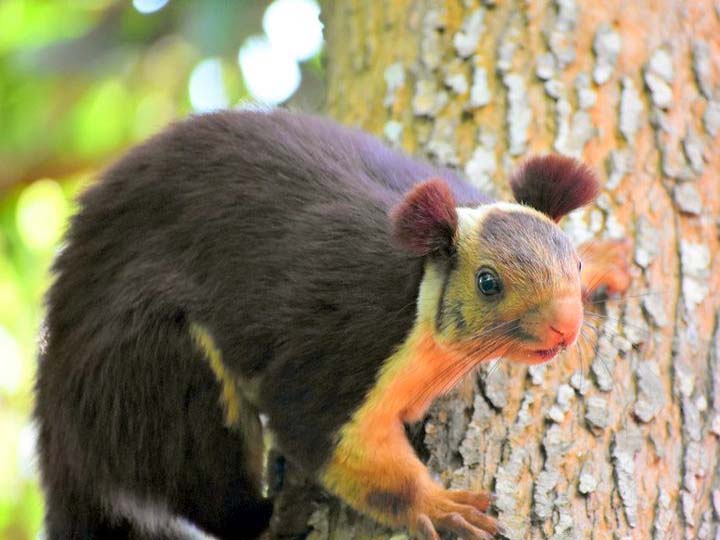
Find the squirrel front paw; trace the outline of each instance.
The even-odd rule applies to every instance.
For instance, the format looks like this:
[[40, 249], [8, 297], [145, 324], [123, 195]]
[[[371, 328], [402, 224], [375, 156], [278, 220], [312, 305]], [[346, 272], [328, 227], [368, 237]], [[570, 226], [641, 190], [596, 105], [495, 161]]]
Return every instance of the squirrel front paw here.
[[476, 493], [465, 491], [455, 491], [436, 488], [422, 500], [412, 518], [411, 531], [423, 540], [435, 540], [439, 539], [438, 530], [446, 531], [459, 536], [467, 540], [489, 540], [500, 530], [497, 521], [485, 513], [490, 506], [491, 496], [483, 492]]
[[624, 293], [630, 285], [631, 278], [629, 265], [631, 245], [628, 239], [617, 239], [593, 240], [582, 244], [576, 248], [583, 262], [581, 277], [583, 289], [583, 295], [586, 300], [600, 299], [605, 297]]

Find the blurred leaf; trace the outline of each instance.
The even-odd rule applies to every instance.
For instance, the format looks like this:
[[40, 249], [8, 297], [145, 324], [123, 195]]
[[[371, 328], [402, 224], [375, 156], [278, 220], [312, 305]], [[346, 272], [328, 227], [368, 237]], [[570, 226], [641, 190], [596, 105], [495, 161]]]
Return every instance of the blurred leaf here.
[[165, 126], [175, 117], [176, 113], [175, 105], [169, 96], [161, 92], [151, 92], [142, 97], [137, 106], [134, 117], [134, 123], [132, 127], [132, 136], [134, 140], [141, 140], [158, 131]]
[[44, 179], [35, 182], [23, 190], [18, 201], [17, 212], [17, 227], [21, 238], [27, 247], [40, 251], [46, 251], [52, 249], [59, 241], [63, 233], [67, 214], [67, 203], [61, 188], [55, 180]]
[[[145, 15], [133, 8], [131, 0], [0, 0], [0, 217], [0, 325], [13, 339], [5, 340], [4, 351], [19, 348], [22, 364], [0, 381], [0, 523], [0, 537], [4, 540], [35, 540], [41, 525], [43, 507], [35, 473], [28, 473], [26, 457], [17, 458], [32, 401], [36, 336], [43, 316], [42, 298], [51, 280], [48, 270], [70, 213], [76, 210], [75, 195], [92, 182], [111, 158], [132, 143], [160, 130], [169, 122], [191, 111], [188, 88], [191, 71], [204, 58], [219, 58], [222, 83], [231, 107], [248, 96], [237, 61], [238, 50], [247, 36], [261, 32], [261, 20], [268, 0], [205, 0], [198, 2], [171, 0], [162, 10]], [[319, 55], [305, 63], [303, 69], [323, 71]], [[0, 368], [7, 356], [0, 349]], [[311, 91], [320, 95], [318, 82]]]
[[90, 89], [77, 105], [74, 113], [75, 117], [73, 125], [74, 139], [74, 149], [81, 155], [89, 156], [108, 153], [119, 146], [128, 138], [128, 119], [132, 117], [132, 107], [131, 98], [126, 89], [119, 80], [112, 79], [100, 83]]
[[26, 80], [20, 81], [9, 78], [0, 83], [4, 95], [3, 106], [0, 110], [0, 119], [4, 128], [0, 132], [0, 147], [5, 151], [11, 152], [38, 145], [38, 138], [42, 128], [47, 128], [54, 102], [53, 95], [53, 86], [43, 81], [35, 80]]
[[41, 46], [54, 41], [76, 37], [87, 31], [96, 19], [98, 14], [109, 2], [99, 1], [95, 2], [83, 1], [63, 2], [51, 0], [4, 0], [0, 5], [0, 53], [12, 49]]

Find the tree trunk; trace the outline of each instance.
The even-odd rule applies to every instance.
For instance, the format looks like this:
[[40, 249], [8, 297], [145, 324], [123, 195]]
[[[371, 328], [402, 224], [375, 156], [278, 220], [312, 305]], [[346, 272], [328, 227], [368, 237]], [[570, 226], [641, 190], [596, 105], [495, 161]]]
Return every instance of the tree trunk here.
[[[421, 429], [421, 441], [429, 467], [446, 486], [494, 491], [498, 516], [510, 539], [720, 539], [720, 346], [718, 336], [720, 261], [720, 151], [720, 91], [718, 87], [720, 7], [707, 0], [559, 1], [399, 0], [390, 1], [340, 0], [325, 2], [330, 116], [382, 136], [393, 146], [464, 171], [470, 182], [498, 197], [508, 199], [507, 173], [526, 156], [553, 151], [580, 157], [600, 172], [603, 193], [593, 207], [577, 212], [562, 225], [578, 242], [593, 238], [628, 236], [633, 243], [633, 283], [627, 296], [596, 307], [588, 314], [581, 346], [548, 365], [528, 369], [501, 361], [465, 381], [459, 390], [438, 401]], [[313, 507], [311, 539], [389, 538], [391, 533], [330, 499]]]

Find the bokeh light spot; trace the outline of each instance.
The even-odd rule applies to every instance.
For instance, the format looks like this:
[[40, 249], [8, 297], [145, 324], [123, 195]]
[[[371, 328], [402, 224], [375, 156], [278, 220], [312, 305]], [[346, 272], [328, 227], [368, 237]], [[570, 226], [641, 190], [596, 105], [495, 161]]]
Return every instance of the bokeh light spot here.
[[145, 14], [149, 14], [158, 11], [164, 7], [170, 0], [133, 0], [133, 5], [135, 9], [141, 13]]
[[138, 140], [143, 139], [156, 132], [169, 123], [175, 115], [175, 111], [173, 102], [166, 94], [159, 92], [154, 92], [146, 95], [138, 103], [135, 114], [135, 120], [133, 128], [133, 136]]
[[21, 348], [13, 336], [2, 326], [0, 326], [0, 358], [2, 358], [2, 368], [0, 371], [0, 390], [11, 395], [18, 392], [22, 381], [23, 369], [23, 360]]
[[56, 181], [49, 179], [45, 179], [34, 182], [23, 190], [18, 200], [16, 216], [16, 223], [20, 237], [28, 247], [38, 250], [44, 250], [53, 248], [62, 236], [68, 209], [67, 201], [60, 186]]
[[36, 451], [38, 434], [37, 426], [32, 422], [28, 422], [22, 429], [19, 434], [17, 460], [18, 458], [18, 469], [22, 477], [27, 478], [31, 478], [37, 475]]
[[301, 74], [297, 63], [292, 57], [281, 50], [273, 47], [269, 40], [263, 36], [254, 36], [247, 39], [239, 51], [238, 59], [247, 88], [254, 98], [268, 104], [277, 104], [285, 101], [293, 94], [300, 84]]
[[209, 58], [198, 63], [191, 73], [189, 83], [189, 92], [191, 104], [194, 109], [199, 112], [207, 112], [227, 107], [229, 102], [223, 80], [222, 69], [222, 65], [219, 59], [215, 58]]
[[323, 26], [319, 19], [320, 9], [317, 3], [313, 0], [275, 0], [265, 11], [262, 22], [263, 28], [273, 47], [282, 51], [298, 61], [304, 61], [318, 53], [323, 45]]
[[77, 104], [75, 111], [76, 123], [74, 127], [74, 142], [78, 151], [83, 155], [96, 156], [111, 152], [124, 142], [127, 136], [127, 119], [131, 111], [131, 96], [125, 84], [118, 79], [110, 79], [93, 85]]

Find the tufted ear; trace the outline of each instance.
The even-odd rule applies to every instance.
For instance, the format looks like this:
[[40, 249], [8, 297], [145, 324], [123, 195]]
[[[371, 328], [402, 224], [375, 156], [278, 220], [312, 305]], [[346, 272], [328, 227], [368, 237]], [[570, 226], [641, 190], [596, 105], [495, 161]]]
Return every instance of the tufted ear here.
[[458, 220], [454, 198], [448, 184], [440, 178], [434, 178], [415, 185], [406, 195], [402, 202], [392, 209], [390, 214], [394, 237], [402, 247], [418, 255], [423, 256], [433, 253], [450, 254], [454, 250], [457, 232]]
[[519, 203], [528, 205], [547, 215], [556, 222], [573, 210], [587, 204], [596, 198], [600, 189], [596, 176], [588, 166], [574, 159], [557, 155], [547, 155], [540, 157], [534, 157], [525, 162], [510, 179], [510, 183], [515, 199]]

